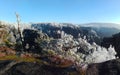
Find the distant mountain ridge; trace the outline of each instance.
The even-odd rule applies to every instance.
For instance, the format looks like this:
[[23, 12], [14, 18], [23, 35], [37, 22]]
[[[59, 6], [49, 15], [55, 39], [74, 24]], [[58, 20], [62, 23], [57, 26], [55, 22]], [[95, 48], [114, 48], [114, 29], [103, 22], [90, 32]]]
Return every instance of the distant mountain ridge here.
[[86, 37], [87, 38], [89, 42], [97, 42], [95, 43], [99, 44], [101, 43], [101, 39], [105, 37], [110, 37], [114, 34], [119, 33], [120, 31], [119, 27], [116, 26], [120, 26], [118, 24], [108, 23], [92, 23], [79, 25], [75, 24], [67, 23], [34, 23], [30, 26], [38, 30], [40, 30], [45, 33], [49, 36], [55, 38], [56, 38], [60, 35], [56, 32], [60, 32], [60, 31], [64, 33], [72, 35], [74, 38], [82, 37], [82, 39], [85, 35]]

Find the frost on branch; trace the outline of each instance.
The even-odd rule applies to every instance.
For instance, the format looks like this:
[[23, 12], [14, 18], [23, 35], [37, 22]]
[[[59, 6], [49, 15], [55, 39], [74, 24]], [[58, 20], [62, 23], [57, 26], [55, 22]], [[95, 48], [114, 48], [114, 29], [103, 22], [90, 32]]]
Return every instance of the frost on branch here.
[[85, 58], [86, 60], [85, 61], [89, 63], [98, 63], [110, 60], [117, 58], [115, 57], [116, 53], [114, 47], [111, 46], [107, 49], [103, 47], [101, 47], [97, 45], [95, 46], [93, 46], [95, 47], [91, 49], [92, 51], [88, 56], [87, 54]]

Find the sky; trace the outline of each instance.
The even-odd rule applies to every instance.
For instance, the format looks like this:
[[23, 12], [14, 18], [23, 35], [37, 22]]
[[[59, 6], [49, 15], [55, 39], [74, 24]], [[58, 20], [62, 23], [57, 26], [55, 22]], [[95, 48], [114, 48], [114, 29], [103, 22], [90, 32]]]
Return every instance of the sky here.
[[72, 23], [80, 24], [83, 23], [102, 22], [111, 23], [120, 23], [120, 0], [0, 0], [0, 20], [5, 21], [12, 22], [16, 22], [15, 12], [16, 12], [20, 15], [21, 21], [22, 22], [27, 22], [25, 23], [32, 22], [49, 22]]

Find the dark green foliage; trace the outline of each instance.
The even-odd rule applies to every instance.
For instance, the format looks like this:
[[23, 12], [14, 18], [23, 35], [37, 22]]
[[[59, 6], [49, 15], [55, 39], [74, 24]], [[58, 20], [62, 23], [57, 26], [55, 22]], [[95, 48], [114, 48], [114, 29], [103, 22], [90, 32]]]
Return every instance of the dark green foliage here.
[[[24, 29], [23, 33], [24, 45], [25, 51], [35, 52], [36, 53], [40, 53], [42, 49], [40, 45], [40, 43], [44, 41], [46, 38], [47, 40], [47, 36], [40, 32], [36, 30], [28, 29]], [[27, 46], [29, 47], [26, 47]]]

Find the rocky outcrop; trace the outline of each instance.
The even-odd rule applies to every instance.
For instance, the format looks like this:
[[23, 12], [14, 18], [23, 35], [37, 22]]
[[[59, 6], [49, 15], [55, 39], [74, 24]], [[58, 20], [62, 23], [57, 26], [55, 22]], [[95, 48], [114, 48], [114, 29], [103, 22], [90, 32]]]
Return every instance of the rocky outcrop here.
[[81, 74], [81, 72], [76, 70], [74, 67], [61, 68], [57, 67], [48, 66], [41, 64], [29, 62], [30, 63], [26, 62], [22, 62], [8, 61], [9, 60], [4, 61], [0, 61], [0, 75], [115, 75], [119, 75], [120, 71], [120, 59], [114, 59], [116, 60], [111, 60], [106, 62], [93, 64], [89, 64], [87, 69], [86, 70], [84, 74], [83, 73]]
[[5, 25], [1, 25], [0, 23], [0, 46], [7, 46], [13, 48], [15, 47], [16, 41], [15, 36], [13, 36], [17, 34], [14, 34], [14, 30], [15, 31], [14, 27]]
[[120, 71], [120, 59], [115, 59], [117, 60], [112, 60], [101, 63], [95, 64], [90, 64], [88, 67], [87, 71], [87, 75], [119, 75]]
[[13, 61], [0, 61], [0, 75], [69, 75], [69, 71], [70, 72], [76, 71], [72, 69], [73, 70], [71, 70], [67, 68], [61, 68], [48, 66], [40, 64], [35, 63], [21, 62], [16, 62], [16, 63]]

